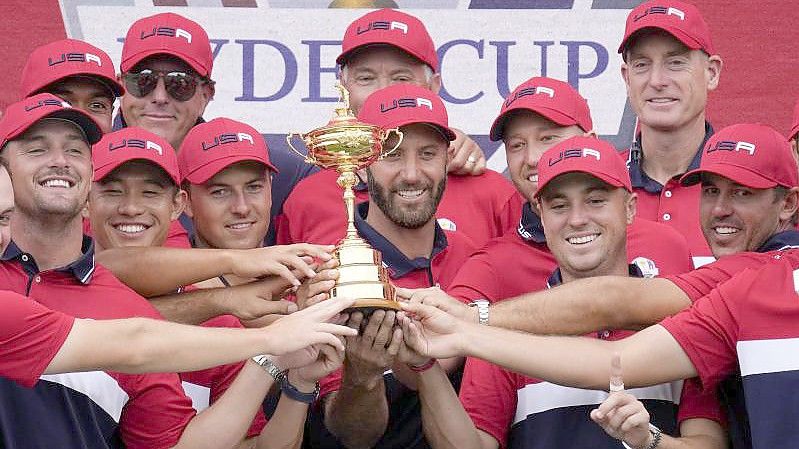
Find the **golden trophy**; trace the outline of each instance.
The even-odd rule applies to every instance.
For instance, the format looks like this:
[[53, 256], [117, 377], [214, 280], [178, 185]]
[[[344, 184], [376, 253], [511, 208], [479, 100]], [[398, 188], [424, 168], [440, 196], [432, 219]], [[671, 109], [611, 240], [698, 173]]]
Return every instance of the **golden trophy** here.
[[[358, 180], [355, 172], [369, 165], [397, 149], [402, 142], [403, 134], [396, 128], [388, 130], [357, 121], [349, 106], [349, 92], [338, 82], [336, 86], [341, 95], [341, 104], [335, 108], [335, 115], [326, 125], [304, 134], [295, 132], [288, 135], [286, 140], [290, 148], [307, 162], [328, 169], [333, 169], [340, 173], [336, 183], [342, 188], [348, 223], [345, 237], [337, 243], [334, 254], [339, 262], [339, 277], [330, 293], [331, 299], [343, 297], [356, 299], [353, 309], [400, 309], [396, 299], [394, 286], [390, 283], [387, 271], [383, 265], [381, 253], [372, 248], [366, 241], [360, 238], [354, 225], [355, 199], [353, 188]], [[308, 151], [307, 157], [296, 150], [290, 141], [296, 135], [302, 139]], [[399, 140], [392, 150], [383, 153], [383, 144], [393, 132]]]

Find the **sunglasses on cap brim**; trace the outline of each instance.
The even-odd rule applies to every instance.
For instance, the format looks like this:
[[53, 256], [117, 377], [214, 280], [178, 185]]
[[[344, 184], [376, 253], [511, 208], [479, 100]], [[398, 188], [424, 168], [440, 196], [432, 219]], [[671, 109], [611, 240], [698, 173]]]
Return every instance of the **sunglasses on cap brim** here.
[[155, 90], [158, 84], [159, 79], [163, 78], [166, 92], [174, 99], [182, 102], [187, 101], [194, 96], [198, 85], [203, 84], [210, 84], [212, 81], [197, 75], [185, 72], [177, 71], [168, 72], [154, 71], [147, 68], [136, 73], [131, 72], [123, 74], [123, 78], [127, 92], [138, 98], [145, 97]]

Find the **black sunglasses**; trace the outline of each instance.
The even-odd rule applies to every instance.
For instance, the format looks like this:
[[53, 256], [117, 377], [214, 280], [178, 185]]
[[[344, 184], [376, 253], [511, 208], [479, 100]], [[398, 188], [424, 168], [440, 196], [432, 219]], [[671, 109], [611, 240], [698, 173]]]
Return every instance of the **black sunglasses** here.
[[198, 85], [212, 82], [198, 75], [179, 71], [169, 72], [154, 71], [149, 69], [144, 69], [137, 73], [130, 72], [123, 74], [126, 90], [134, 96], [140, 98], [144, 97], [150, 94], [157, 86], [159, 79], [163, 78], [166, 91], [173, 98], [178, 101], [184, 102], [192, 98], [196, 91]]

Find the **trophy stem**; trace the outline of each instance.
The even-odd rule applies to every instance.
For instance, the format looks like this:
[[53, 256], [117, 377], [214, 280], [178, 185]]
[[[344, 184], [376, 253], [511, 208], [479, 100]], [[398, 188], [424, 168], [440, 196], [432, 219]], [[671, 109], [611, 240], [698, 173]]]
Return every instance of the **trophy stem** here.
[[354, 223], [355, 205], [355, 196], [353, 188], [357, 181], [355, 173], [352, 170], [342, 171], [336, 182], [344, 189], [343, 196], [347, 213], [348, 223], [345, 241], [359, 240], [356, 228]]

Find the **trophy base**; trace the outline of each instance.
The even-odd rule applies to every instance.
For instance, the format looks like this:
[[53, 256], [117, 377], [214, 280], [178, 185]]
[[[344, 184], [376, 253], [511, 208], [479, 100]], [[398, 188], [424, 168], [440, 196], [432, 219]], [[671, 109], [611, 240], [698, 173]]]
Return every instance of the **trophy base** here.
[[390, 283], [388, 274], [382, 264], [381, 255], [364, 241], [358, 237], [343, 239], [336, 248], [335, 255], [340, 264], [338, 268], [339, 274], [336, 284], [330, 293], [331, 299], [347, 297], [356, 299], [355, 305], [346, 311], [359, 311], [367, 315], [376, 309], [400, 311], [401, 310], [395, 298], [395, 287]]

